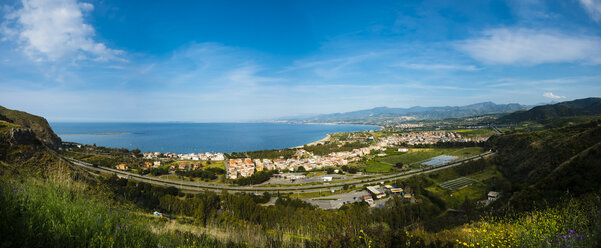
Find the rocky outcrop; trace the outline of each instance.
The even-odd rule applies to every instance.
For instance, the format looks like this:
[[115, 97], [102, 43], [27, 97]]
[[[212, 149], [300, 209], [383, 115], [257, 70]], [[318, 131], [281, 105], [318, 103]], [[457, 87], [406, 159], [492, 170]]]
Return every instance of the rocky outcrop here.
[[11, 128], [7, 135], [7, 141], [12, 145], [29, 145], [38, 144], [41, 142], [36, 138], [36, 134], [30, 129], [16, 128]]
[[[45, 118], [27, 113], [25, 112], [7, 109], [1, 106], [0, 107], [0, 119], [18, 125], [24, 129], [28, 129], [35, 134], [39, 140], [49, 147], [53, 149], [57, 149], [61, 144], [61, 140], [53, 131]], [[16, 135], [24, 135], [23, 131], [17, 131]]]

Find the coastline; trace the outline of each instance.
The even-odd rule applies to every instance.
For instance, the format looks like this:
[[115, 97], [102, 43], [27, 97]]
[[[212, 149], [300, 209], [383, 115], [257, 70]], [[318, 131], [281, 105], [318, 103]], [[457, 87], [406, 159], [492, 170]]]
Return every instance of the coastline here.
[[[366, 124], [346, 123], [323, 123], [313, 122], [301, 123], [281, 122], [265, 122], [268, 123], [277, 123], [294, 124], [298, 124], [319, 125], [346, 125], [367, 126], [371, 126], [380, 128], [376, 130], [373, 131], [378, 131], [384, 129], [384, 126], [373, 124]], [[327, 136], [322, 139], [316, 141], [301, 145], [293, 147], [288, 148], [290, 149], [294, 149], [301, 148], [305, 146], [311, 146], [316, 145], [320, 143], [330, 141], [332, 132], [331, 134], [330, 132]], [[348, 132], [340, 132], [343, 133], [350, 133]], [[273, 149], [276, 150], [278, 149]]]
[[[370, 126], [379, 127], [379, 129], [374, 131], [378, 131], [381, 130], [385, 127], [379, 125], [359, 124], [355, 124], [337, 123], [304, 123], [302, 124], [317, 125], [349, 125], [366, 126]], [[327, 136], [322, 139], [312, 142], [303, 145], [292, 147], [290, 148], [301, 148], [305, 146], [311, 146], [316, 145], [320, 143], [330, 141], [332, 133], [328, 134], [327, 135]], [[343, 133], [352, 133], [350, 132], [340, 132]]]
[[291, 148], [303, 148], [305, 146], [311, 146], [316, 145], [320, 143], [329, 141], [331, 138], [331, 134], [327, 134], [326, 137], [323, 138], [319, 140], [313, 142]]

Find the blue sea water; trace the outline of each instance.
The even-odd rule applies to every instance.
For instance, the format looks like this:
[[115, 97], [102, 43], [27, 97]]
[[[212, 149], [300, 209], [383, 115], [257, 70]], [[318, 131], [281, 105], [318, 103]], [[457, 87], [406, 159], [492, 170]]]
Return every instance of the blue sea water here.
[[[361, 131], [366, 130], [379, 130], [378, 126], [350, 125], [285, 124], [281, 123], [50, 123], [53, 129], [63, 141], [67, 141], [116, 148], [139, 149], [144, 152], [159, 152], [188, 153], [211, 152], [239, 152], [270, 149], [279, 149], [299, 146], [322, 139], [329, 133]], [[107, 135], [90, 135], [102, 133], [122, 133]]]

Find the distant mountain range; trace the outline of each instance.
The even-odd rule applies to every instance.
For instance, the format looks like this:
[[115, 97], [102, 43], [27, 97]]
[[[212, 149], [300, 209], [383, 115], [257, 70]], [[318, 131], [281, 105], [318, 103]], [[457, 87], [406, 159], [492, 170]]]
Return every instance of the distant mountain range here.
[[592, 98], [587, 98], [553, 104], [538, 106], [526, 111], [518, 111], [504, 116], [498, 119], [497, 122], [502, 123], [516, 123], [526, 121], [531, 121], [543, 123], [563, 117], [586, 116], [601, 115], [601, 98], [591, 97]]
[[280, 119], [279, 121], [299, 122], [330, 123], [378, 123], [397, 122], [415, 120], [429, 120], [466, 117], [471, 116], [487, 114], [510, 113], [519, 110], [525, 110], [531, 107], [515, 103], [505, 104], [496, 104], [492, 102], [484, 102], [464, 106], [423, 107], [417, 106], [409, 108], [400, 108], [378, 107], [370, 109], [356, 111], [343, 113], [325, 114], [320, 115], [285, 118]]

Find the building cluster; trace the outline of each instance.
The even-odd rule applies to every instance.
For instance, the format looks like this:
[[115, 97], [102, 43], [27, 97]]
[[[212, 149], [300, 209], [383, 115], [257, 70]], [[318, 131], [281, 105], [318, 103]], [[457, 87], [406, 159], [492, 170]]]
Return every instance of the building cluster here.
[[372, 206], [374, 205], [374, 198], [376, 199], [380, 199], [386, 197], [386, 192], [387, 192], [391, 195], [399, 195], [405, 199], [412, 200], [412, 195], [409, 193], [405, 192], [402, 188], [398, 188], [390, 185], [385, 185], [384, 187], [374, 186], [367, 186], [366, 188], [369, 193], [368, 195], [363, 195], [362, 198], [365, 202], [369, 203], [371, 207]]
[[464, 137], [457, 133], [453, 132], [439, 131], [433, 132], [416, 132], [397, 134], [380, 139], [383, 140], [385, 145], [389, 146], [394, 145], [404, 144], [411, 145], [434, 144], [440, 142], [485, 142], [489, 138], [488, 136], [470, 137]]
[[353, 149], [352, 151], [334, 152], [324, 156], [317, 156], [303, 149], [298, 150], [293, 158], [285, 159], [252, 159], [248, 158], [242, 159], [230, 159], [227, 168], [228, 177], [231, 179], [236, 179], [239, 177], [245, 177], [253, 175], [255, 171], [272, 170], [276, 169], [281, 170], [298, 171], [301, 166], [306, 172], [315, 169], [321, 169], [326, 167], [339, 166], [343, 166], [351, 162], [360, 160], [360, 157], [367, 155], [373, 150], [382, 148], [378, 145], [373, 145], [368, 147]]
[[[230, 159], [227, 168], [227, 174], [230, 179], [236, 179], [240, 177], [245, 177], [253, 175], [256, 171], [271, 170], [282, 170], [297, 171], [301, 166], [307, 171], [333, 166], [344, 166], [351, 162], [357, 161], [374, 151], [379, 151], [382, 156], [387, 155], [383, 152], [389, 147], [396, 147], [401, 144], [415, 145], [424, 144], [433, 144], [439, 142], [485, 142], [489, 137], [466, 138], [454, 132], [437, 131], [435, 132], [418, 132], [398, 134], [379, 138], [377, 143], [366, 147], [354, 149], [350, 151], [334, 152], [324, 156], [316, 156], [309, 152], [303, 149], [299, 149], [293, 158], [287, 159], [253, 159], [249, 158], [241, 159]], [[371, 136], [356, 136], [352, 138], [367, 139], [374, 138]], [[407, 152], [408, 148], [401, 147], [396, 150], [402, 152]]]
[[[351, 162], [358, 161], [364, 156], [371, 154], [374, 151], [378, 151], [383, 156], [387, 155], [383, 151], [390, 147], [397, 147], [401, 144], [415, 145], [426, 144], [433, 144], [439, 142], [481, 142], [486, 141], [489, 137], [484, 137], [468, 138], [454, 132], [437, 131], [433, 132], [418, 132], [395, 134], [389, 136], [376, 138], [377, 142], [367, 147], [358, 148], [350, 151], [333, 152], [324, 156], [317, 156], [303, 149], [299, 149], [293, 157], [288, 159], [281, 157], [278, 159], [256, 158], [243, 158], [229, 159], [229, 163], [226, 163], [226, 171], [229, 179], [234, 179], [251, 176], [256, 172], [267, 170], [279, 170], [298, 171], [301, 167], [306, 171], [328, 167], [339, 166], [344, 166]], [[152, 159], [159, 160], [163, 158], [182, 160], [205, 161], [210, 160], [221, 161], [227, 159], [223, 153], [195, 153], [185, 154], [163, 153], [156, 152], [154, 153], [143, 153], [144, 159]], [[349, 138], [356, 140], [374, 140], [373, 135], [353, 135]], [[407, 152], [408, 148], [403, 147], [396, 149], [400, 152]], [[153, 164], [148, 164], [147, 167], [154, 166], [160, 166], [160, 161]]]
[[168, 153], [170, 152], [164, 153], [155, 152], [153, 153], [143, 153], [144, 159], [151, 159], [168, 158], [180, 160], [209, 161], [207, 160], [216, 161], [221, 161], [225, 160], [225, 155], [222, 153], [216, 152], [218, 153], [208, 153], [210, 152], [202, 153], [196, 153], [182, 154]]
[[391, 127], [396, 128], [404, 129], [415, 128], [419, 128], [425, 126], [421, 123], [403, 123], [401, 124], [391, 125]]

